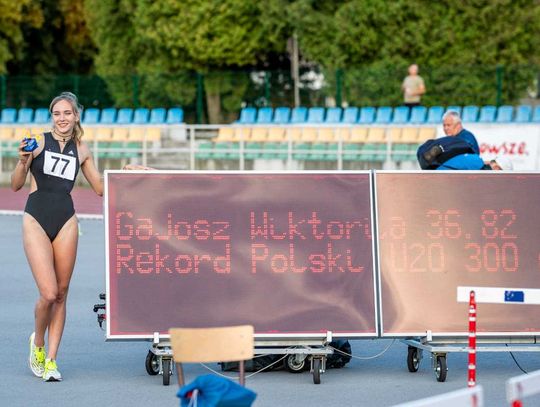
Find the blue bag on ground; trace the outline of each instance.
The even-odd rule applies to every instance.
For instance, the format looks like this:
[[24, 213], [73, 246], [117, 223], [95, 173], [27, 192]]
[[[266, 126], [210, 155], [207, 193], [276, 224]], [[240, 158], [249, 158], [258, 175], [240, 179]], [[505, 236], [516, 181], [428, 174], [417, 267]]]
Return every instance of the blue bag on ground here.
[[454, 136], [448, 136], [435, 139], [431, 139], [420, 145], [417, 151], [417, 158], [421, 168], [424, 170], [435, 169], [448, 160], [456, 156], [463, 154], [475, 154], [473, 147], [467, 141], [462, 138]]
[[[251, 406], [256, 397], [256, 393], [248, 389], [229, 379], [211, 374], [198, 376], [196, 379], [180, 388], [176, 396], [180, 398], [182, 407], [190, 406], [190, 402], [198, 407], [246, 407]], [[191, 398], [195, 389], [198, 389], [196, 403]]]

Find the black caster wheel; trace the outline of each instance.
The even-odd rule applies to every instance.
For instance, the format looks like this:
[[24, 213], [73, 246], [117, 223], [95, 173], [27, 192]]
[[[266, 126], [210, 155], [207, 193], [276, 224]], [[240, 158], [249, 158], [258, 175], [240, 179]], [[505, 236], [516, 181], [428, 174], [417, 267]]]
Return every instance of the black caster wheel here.
[[172, 373], [171, 368], [171, 359], [164, 359], [162, 360], [163, 370], [163, 385], [167, 387], [170, 383], [170, 378]]
[[321, 377], [320, 379], [321, 371], [321, 359], [317, 358], [312, 359], [313, 371], [313, 380], [314, 384], [320, 384], [321, 382]]
[[305, 369], [307, 364], [306, 363], [307, 358], [305, 358], [301, 361], [297, 359], [296, 355], [292, 354], [289, 354], [284, 360], [284, 365], [285, 369], [291, 373], [302, 373]]
[[409, 372], [417, 372], [419, 368], [420, 361], [418, 348], [417, 348], [410, 346], [408, 348], [407, 361], [407, 365]]
[[435, 372], [436, 378], [438, 382], [443, 382], [446, 380], [448, 368], [447, 367], [447, 363], [446, 356], [437, 356], [436, 363]]
[[148, 374], [154, 376], [152, 375], [157, 375], [159, 372], [159, 361], [156, 355], [149, 350], [147, 356], [146, 355], [145, 367]]

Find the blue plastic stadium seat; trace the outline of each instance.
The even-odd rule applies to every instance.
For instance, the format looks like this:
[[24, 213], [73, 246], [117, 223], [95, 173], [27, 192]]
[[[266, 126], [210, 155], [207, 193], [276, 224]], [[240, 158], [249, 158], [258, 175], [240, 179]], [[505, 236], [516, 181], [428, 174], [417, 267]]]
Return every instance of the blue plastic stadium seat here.
[[391, 123], [392, 113], [393, 108], [385, 106], [383, 107], [379, 107], [377, 110], [376, 118], [375, 119], [375, 123], [382, 124]]
[[444, 107], [440, 106], [433, 106], [429, 108], [426, 123], [429, 124], [436, 124], [441, 123], [444, 112]]
[[403, 124], [408, 122], [409, 118], [409, 111], [410, 111], [409, 107], [405, 106], [399, 106], [394, 109], [392, 123], [397, 124]]
[[165, 124], [166, 114], [167, 113], [165, 108], [153, 108], [150, 113], [150, 124]]
[[[344, 109], [342, 121], [344, 123], [355, 123], [358, 119], [359, 109], [356, 107], [348, 107]], [[327, 117], [328, 119], [328, 114]]]
[[149, 109], [145, 108], [137, 108], [134, 112], [133, 123], [136, 124], [147, 124], [149, 119], [149, 113], [150, 115]]
[[522, 123], [526, 123], [531, 121], [532, 111], [532, 109], [530, 105], [521, 105], [516, 108], [516, 111], [515, 122]]
[[116, 123], [119, 124], [129, 124], [132, 122], [133, 114], [133, 109], [129, 108], [120, 108], [118, 111]]
[[465, 122], [473, 123], [478, 121], [478, 117], [479, 107], [474, 105], [468, 105], [463, 108], [462, 117], [462, 121]]
[[89, 108], [84, 110], [83, 119], [83, 123], [88, 124], [96, 124], [99, 122], [100, 110], [101, 109], [95, 108]]
[[496, 122], [503, 123], [507, 122], [511, 122], [513, 119], [513, 106], [507, 105], [502, 105], [504, 106], [499, 106], [497, 110]]
[[113, 124], [116, 122], [116, 118], [117, 110], [116, 108], [104, 108], [106, 109], [102, 109], [100, 123], [103, 124]]
[[312, 107], [308, 109], [307, 123], [323, 123], [324, 119], [325, 109], [321, 107]]
[[290, 119], [291, 109], [288, 107], [278, 107], [275, 109], [273, 123], [278, 124], [284, 124], [288, 123]]
[[27, 123], [31, 123], [33, 119], [33, 113], [34, 113], [33, 109], [29, 108], [22, 108], [18, 110], [17, 123], [22, 124]]
[[458, 113], [461, 117], [462, 111], [462, 107], [460, 106], [455, 105], [453, 106], [448, 106], [446, 110], [447, 111], [454, 111]]
[[496, 106], [492, 106], [488, 105], [489, 106], [483, 106], [480, 111], [480, 116], [478, 120], [480, 122], [484, 123], [488, 123], [495, 122], [495, 118], [497, 110]]
[[166, 124], [179, 124], [183, 122], [183, 118], [184, 114], [183, 113], [183, 109], [179, 107], [174, 107], [168, 109], [166, 120]]
[[259, 108], [257, 116], [257, 123], [262, 124], [267, 124], [272, 122], [273, 110], [271, 107], [261, 107], [263, 108]]
[[532, 116], [532, 122], [538, 123], [539, 121], [540, 123], [540, 105], [536, 105], [534, 108]]
[[300, 123], [304, 123], [306, 122], [307, 114], [307, 108], [305, 107], [296, 107], [292, 109], [291, 119], [291, 123], [295, 124]]
[[34, 123], [37, 124], [45, 124], [49, 122], [50, 120], [50, 114], [48, 109], [46, 108], [37, 108], [34, 113]]
[[427, 108], [423, 106], [414, 106], [411, 110], [411, 115], [409, 121], [410, 123], [415, 124], [424, 124], [426, 120]]
[[367, 106], [368, 107], [363, 107], [360, 109], [360, 113], [358, 121], [359, 124], [370, 124], [374, 122], [375, 120], [376, 111], [375, 107]]
[[244, 124], [253, 124], [257, 121], [256, 120], [257, 109], [253, 107], [246, 107], [241, 109], [239, 121], [238, 119], [237, 123]]
[[326, 114], [325, 123], [337, 123], [341, 122], [342, 110], [340, 107], [333, 107], [327, 109]]
[[17, 114], [17, 110], [13, 108], [6, 108], [2, 110], [1, 115], [1, 123], [2, 123], [6, 124], [15, 123]]

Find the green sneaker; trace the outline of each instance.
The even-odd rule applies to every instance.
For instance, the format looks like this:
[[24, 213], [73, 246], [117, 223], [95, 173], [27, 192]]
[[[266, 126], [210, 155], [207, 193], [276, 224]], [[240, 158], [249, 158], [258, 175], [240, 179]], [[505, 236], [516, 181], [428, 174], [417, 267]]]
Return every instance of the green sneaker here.
[[45, 362], [45, 366], [43, 376], [43, 380], [48, 382], [55, 381], [61, 381], [62, 377], [60, 373], [57, 368], [56, 361], [52, 359], [46, 359]]
[[34, 342], [35, 336], [35, 332], [33, 332], [30, 337], [29, 340], [30, 355], [29, 356], [29, 366], [35, 376], [42, 377], [45, 370], [45, 359], [46, 355], [44, 347], [37, 347]]

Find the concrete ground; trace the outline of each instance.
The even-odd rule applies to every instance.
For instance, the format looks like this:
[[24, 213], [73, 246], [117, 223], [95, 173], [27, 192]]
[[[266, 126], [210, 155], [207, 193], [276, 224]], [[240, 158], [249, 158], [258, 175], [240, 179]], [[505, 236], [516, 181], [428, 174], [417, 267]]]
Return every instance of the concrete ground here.
[[[59, 367], [65, 379], [59, 383], [45, 383], [32, 375], [27, 365], [28, 336], [33, 331], [33, 308], [38, 294], [22, 249], [20, 216], [0, 215], [0, 242], [2, 261], [0, 268], [0, 315], [3, 328], [0, 337], [0, 405], [5, 406], [169, 406], [178, 405], [174, 375], [168, 387], [162, 385], [161, 376], [148, 376], [143, 365], [150, 343], [142, 342], [104, 342], [104, 332], [99, 329], [92, 309], [105, 285], [105, 258], [103, 222], [99, 220], [82, 220], [78, 259], [69, 295], [67, 323], [58, 360]], [[248, 379], [247, 385], [258, 394], [255, 406], [388, 406], [467, 387], [467, 355], [463, 353], [450, 354], [448, 358], [449, 371], [447, 381], [441, 384], [436, 380], [427, 354], [417, 373], [409, 373], [406, 364], [407, 347], [398, 340], [352, 340], [353, 355], [364, 359], [354, 359], [345, 368], [328, 370], [322, 377], [321, 385], [314, 385], [310, 373], [292, 374], [285, 371], [264, 372]], [[505, 383], [508, 378], [522, 374], [508, 353], [479, 353], [477, 383], [484, 385], [486, 406], [505, 406]], [[526, 371], [540, 370], [539, 353], [515, 353], [516, 358]], [[206, 371], [200, 365], [188, 365], [185, 372], [188, 380]], [[540, 397], [529, 399], [525, 405], [540, 405]], [[377, 354], [389, 346], [388, 350], [378, 357], [366, 359]]]

